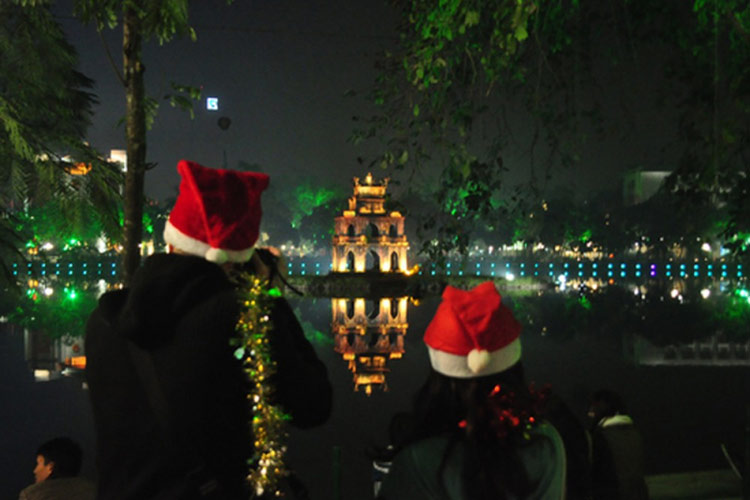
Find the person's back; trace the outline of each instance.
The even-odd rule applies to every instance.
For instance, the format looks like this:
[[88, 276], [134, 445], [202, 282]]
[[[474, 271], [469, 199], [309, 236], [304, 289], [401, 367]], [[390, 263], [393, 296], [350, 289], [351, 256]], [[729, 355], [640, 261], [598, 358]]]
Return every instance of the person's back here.
[[392, 435], [399, 436], [394, 443], [395, 454], [389, 471], [382, 481], [377, 497], [382, 500], [483, 500], [534, 499], [557, 500], [565, 497], [566, 464], [564, 447], [558, 431], [544, 419], [544, 403], [549, 393], [525, 386], [521, 360], [520, 325], [502, 301], [492, 282], [486, 282], [467, 292], [448, 286], [442, 295], [443, 300], [425, 332], [424, 340], [429, 352], [432, 370], [415, 400], [413, 416], [406, 418], [397, 416], [407, 430], [391, 428]]
[[[419, 441], [405, 448], [394, 458], [388, 477], [380, 491], [379, 498], [386, 500], [468, 500], [472, 499], [472, 490], [482, 479], [465, 474], [469, 443], [465, 442], [452, 443], [449, 436], [436, 436]], [[565, 482], [563, 465], [565, 461], [563, 443], [557, 431], [549, 424], [543, 423], [530, 432], [528, 443], [513, 450], [520, 460], [525, 476], [532, 488], [522, 497], [528, 499], [559, 499], [564, 497], [563, 486]], [[483, 470], [496, 473], [499, 478], [506, 464], [500, 460], [486, 465]], [[505, 490], [507, 500], [519, 498], [512, 492]], [[498, 450], [495, 455], [509, 452]]]
[[645, 468], [644, 447], [642, 437], [630, 416], [625, 414], [626, 410], [619, 395], [611, 391], [601, 390], [594, 393], [591, 408], [589, 413], [595, 425], [592, 430], [592, 489], [594, 500], [648, 500], [648, 491], [645, 481]]
[[249, 410], [245, 401], [247, 390], [245, 377], [229, 343], [235, 329], [237, 302], [230, 282], [218, 266], [200, 258], [180, 255], [157, 254], [149, 258], [135, 276], [131, 287], [103, 296], [87, 327], [86, 348], [88, 359], [87, 374], [97, 434], [97, 462], [100, 498], [182, 498], [205, 482], [216, 480], [230, 498], [243, 496], [245, 463], [252, 453], [248, 423]]

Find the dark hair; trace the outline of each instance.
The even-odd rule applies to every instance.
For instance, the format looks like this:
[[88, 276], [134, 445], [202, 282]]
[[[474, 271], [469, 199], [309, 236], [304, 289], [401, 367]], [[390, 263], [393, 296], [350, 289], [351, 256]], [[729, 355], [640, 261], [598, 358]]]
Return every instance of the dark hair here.
[[80, 470], [82, 461], [82, 450], [80, 446], [69, 438], [63, 437], [58, 437], [44, 443], [37, 449], [36, 456], [42, 456], [45, 464], [55, 463], [49, 478], [73, 477], [77, 476]]
[[623, 400], [619, 394], [611, 390], [601, 389], [592, 394], [591, 399], [591, 407], [594, 411], [597, 418], [599, 419], [616, 415], [617, 414], [626, 414], [627, 410]]
[[393, 439], [402, 437], [401, 442], [395, 441], [395, 452], [412, 443], [432, 436], [449, 435], [449, 442], [438, 471], [440, 488], [444, 488], [443, 473], [452, 449], [459, 443], [463, 443], [466, 450], [463, 474], [468, 496], [477, 500], [494, 499], [505, 499], [508, 491], [521, 498], [529, 493], [533, 487], [517, 452], [518, 448], [530, 443], [520, 430], [500, 437], [495, 426], [496, 419], [489, 395], [497, 385], [501, 386], [504, 393], [512, 395], [513, 408], [538, 418], [537, 401], [525, 384], [522, 364], [519, 362], [507, 370], [489, 376], [465, 379], [448, 377], [432, 370], [426, 382], [415, 397], [413, 418], [408, 431], [398, 433], [391, 429]]

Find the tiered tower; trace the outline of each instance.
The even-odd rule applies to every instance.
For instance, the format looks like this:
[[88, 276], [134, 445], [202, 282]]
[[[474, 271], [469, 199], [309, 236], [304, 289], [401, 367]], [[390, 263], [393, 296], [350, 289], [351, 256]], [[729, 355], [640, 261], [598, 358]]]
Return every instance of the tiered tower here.
[[357, 177], [353, 177], [354, 189], [354, 196], [348, 199], [349, 207], [335, 221], [335, 234], [333, 238], [332, 267], [333, 272], [407, 272], [407, 253], [409, 246], [404, 231], [404, 217], [397, 211], [386, 213], [384, 206], [386, 191], [389, 179], [385, 178], [379, 182], [375, 181], [369, 172], [363, 182]]

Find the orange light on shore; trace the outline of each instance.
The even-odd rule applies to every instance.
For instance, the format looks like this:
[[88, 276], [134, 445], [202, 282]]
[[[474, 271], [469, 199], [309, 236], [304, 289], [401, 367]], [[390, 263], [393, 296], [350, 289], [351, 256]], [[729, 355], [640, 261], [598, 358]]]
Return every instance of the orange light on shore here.
[[68, 173], [72, 175], [87, 175], [91, 171], [92, 167], [91, 163], [87, 164], [82, 162], [78, 162], [68, 169]]
[[86, 356], [75, 356], [71, 357], [67, 357], [64, 364], [73, 368], [80, 369], [82, 370], [86, 368]]
[[418, 264], [416, 265], [415, 265], [410, 269], [404, 271], [404, 273], [406, 276], [410, 276], [418, 272], [420, 268]]

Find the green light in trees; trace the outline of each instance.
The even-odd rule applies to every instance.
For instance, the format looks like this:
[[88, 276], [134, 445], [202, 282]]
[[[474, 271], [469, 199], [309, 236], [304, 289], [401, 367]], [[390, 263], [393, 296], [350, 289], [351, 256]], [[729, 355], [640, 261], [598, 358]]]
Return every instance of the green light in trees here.
[[75, 289], [66, 287], [65, 289], [64, 287], [64, 294], [67, 299], [74, 300], [78, 297], [78, 295]]
[[587, 229], [580, 235], [579, 240], [583, 243], [585, 243], [590, 240], [592, 235], [592, 231], [589, 229]]
[[736, 295], [746, 300], [749, 305], [750, 303], [750, 292], [746, 289], [737, 289], [735, 292]]
[[317, 208], [325, 205], [329, 202], [338, 198], [336, 191], [322, 187], [313, 187], [310, 182], [306, 182], [295, 189], [296, 205], [293, 209], [291, 220], [291, 224], [293, 228], [299, 227], [301, 221], [304, 217], [312, 215], [313, 211]]
[[579, 299], [579, 303], [584, 309], [589, 310], [592, 308], [592, 304], [586, 296], [581, 296]]

